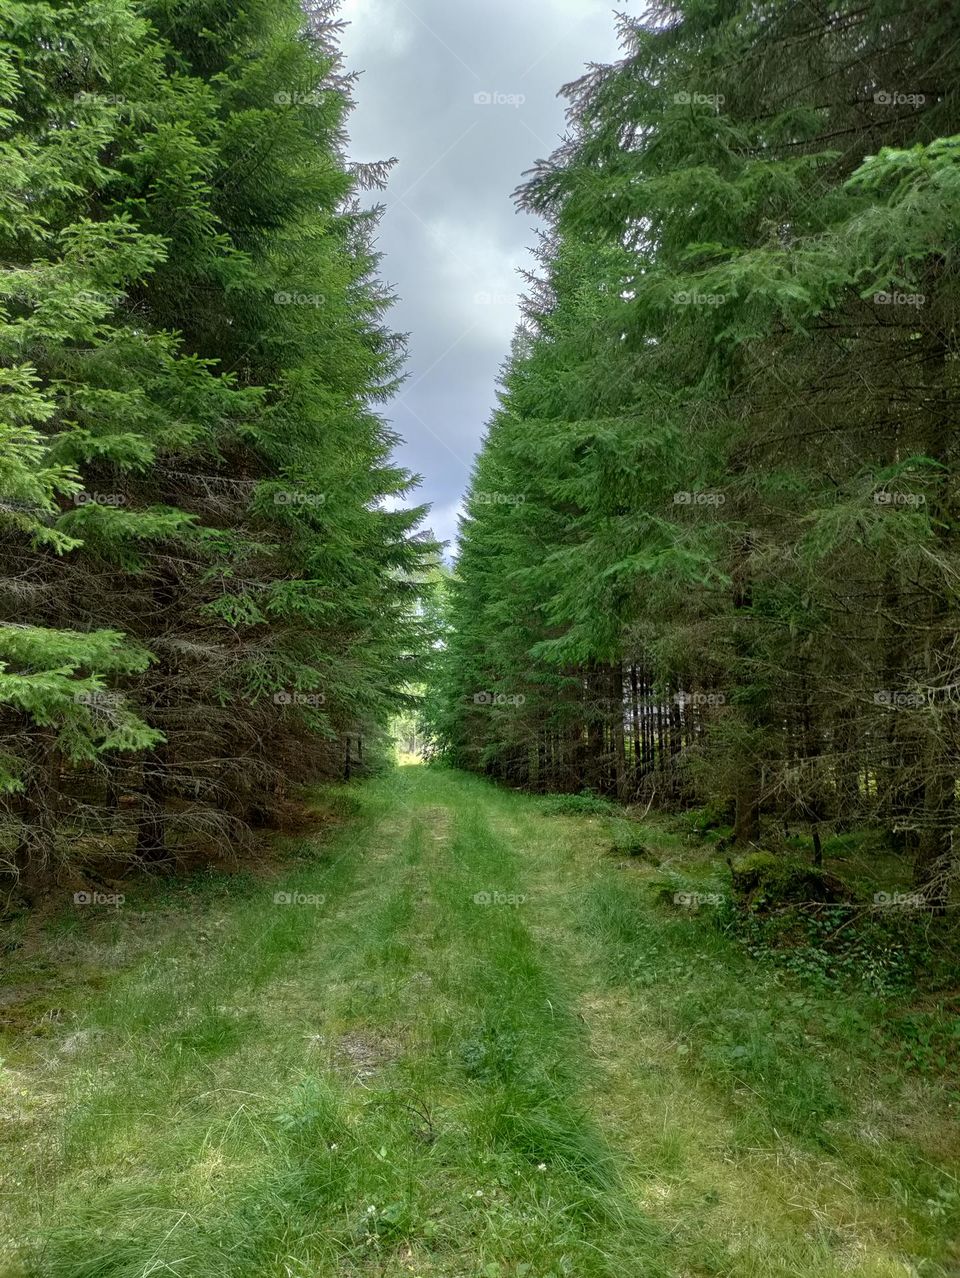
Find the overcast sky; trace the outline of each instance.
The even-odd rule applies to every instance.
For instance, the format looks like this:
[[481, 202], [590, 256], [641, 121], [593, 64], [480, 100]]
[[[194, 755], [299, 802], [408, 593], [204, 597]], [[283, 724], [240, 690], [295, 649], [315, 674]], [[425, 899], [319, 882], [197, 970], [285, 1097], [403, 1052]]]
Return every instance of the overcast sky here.
[[[387, 210], [381, 227], [382, 274], [401, 299], [391, 313], [391, 326], [410, 335], [409, 380], [386, 414], [405, 441], [398, 460], [424, 477], [422, 498], [434, 506], [429, 522], [438, 538], [454, 539], [458, 507], [485, 426], [494, 403], [497, 373], [507, 354], [518, 314], [519, 268], [532, 266], [528, 251], [535, 241], [536, 219], [515, 210], [511, 196], [525, 170], [554, 150], [564, 128], [565, 101], [556, 97], [561, 85], [578, 77], [590, 61], [607, 62], [617, 56], [612, 0], [344, 0], [342, 14], [350, 23], [342, 40], [349, 69], [361, 71], [350, 129], [352, 157], [357, 160], [399, 158], [383, 198]], [[617, 9], [636, 12], [638, 6], [620, 0]]]

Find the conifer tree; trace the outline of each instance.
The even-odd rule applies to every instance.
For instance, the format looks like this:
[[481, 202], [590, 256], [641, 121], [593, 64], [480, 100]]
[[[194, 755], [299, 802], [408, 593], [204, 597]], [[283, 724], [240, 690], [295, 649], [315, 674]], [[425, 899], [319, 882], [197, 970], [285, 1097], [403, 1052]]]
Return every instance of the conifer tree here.
[[[952, 229], [956, 227], [956, 17], [945, 9], [843, 5], [819, 16], [782, 3], [757, 9], [680, 3], [620, 23], [626, 57], [571, 86], [571, 138], [521, 189], [523, 205], [552, 219], [544, 277], [534, 288], [523, 359], [511, 367], [473, 488], [491, 466], [509, 467], [504, 483], [534, 494], [533, 505], [507, 522], [470, 502], [454, 606], [449, 661], [496, 653], [501, 641], [481, 619], [499, 621], [518, 580], [533, 584], [524, 616], [536, 620], [530, 642], [505, 655], [500, 677], [536, 685], [564, 676], [583, 694], [571, 720], [575, 781], [612, 794], [708, 800], [729, 813], [741, 844], [756, 843], [764, 813], [838, 828], [853, 821], [880, 821], [915, 845], [917, 878], [941, 901], [955, 813], [956, 755], [951, 638], [956, 629], [952, 414], [955, 334]], [[478, 738], [472, 712], [449, 697], [443, 739], [465, 759], [480, 739], [485, 763], [512, 756], [513, 738], [490, 717]], [[494, 538], [503, 555], [495, 574], [480, 568], [472, 548]]]
[[[335, 21], [320, 11], [311, 30], [294, 0], [259, 0], [240, 11], [218, 3], [89, 2], [74, 5], [8, 4], [8, 103], [2, 142], [13, 158], [0, 242], [8, 301], [6, 356], [18, 379], [10, 421], [31, 423], [17, 448], [34, 450], [43, 502], [15, 514], [3, 569], [8, 624], [80, 635], [73, 679], [100, 679], [87, 713], [98, 751], [36, 775], [36, 797], [17, 816], [26, 831], [41, 808], [63, 818], [46, 821], [42, 863], [63, 852], [65, 828], [80, 850], [153, 859], [175, 854], [188, 840], [222, 852], [281, 807], [290, 781], [369, 765], [372, 747], [416, 678], [426, 641], [416, 602], [431, 544], [415, 532], [423, 509], [386, 510], [386, 498], [406, 498], [416, 480], [389, 462], [394, 437], [377, 412], [399, 378], [403, 343], [383, 325], [390, 298], [377, 280], [376, 211], [361, 208], [361, 185], [383, 173], [351, 171], [343, 152], [350, 85], [338, 64]], [[7, 506], [25, 496], [13, 448]], [[26, 772], [31, 750], [14, 744], [11, 777]]]

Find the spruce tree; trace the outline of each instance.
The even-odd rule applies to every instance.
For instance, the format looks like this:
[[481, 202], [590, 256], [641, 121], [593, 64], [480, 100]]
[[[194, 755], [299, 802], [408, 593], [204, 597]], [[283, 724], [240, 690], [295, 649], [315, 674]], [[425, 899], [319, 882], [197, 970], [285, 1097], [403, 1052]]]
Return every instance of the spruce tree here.
[[[9, 4], [9, 101], [4, 143], [19, 163], [9, 171], [11, 217], [0, 244], [15, 305], [9, 343], [44, 404], [30, 435], [58, 508], [37, 515], [44, 538], [20, 522], [3, 569], [7, 581], [32, 581], [31, 600], [10, 599], [5, 616], [37, 628], [109, 637], [95, 647], [112, 685], [90, 714], [104, 738], [103, 756], [62, 776], [47, 772], [36, 802], [93, 838], [92, 851], [151, 859], [176, 854], [188, 842], [223, 853], [282, 808], [290, 781], [365, 767], [393, 711], [406, 704], [426, 646], [417, 600], [431, 545], [415, 531], [423, 509], [386, 510], [386, 500], [408, 496], [416, 480], [389, 462], [394, 437], [377, 412], [399, 378], [403, 343], [383, 325], [390, 298], [377, 280], [376, 211], [361, 208], [361, 185], [383, 173], [351, 170], [343, 153], [350, 86], [338, 63], [335, 23], [320, 14], [312, 30], [294, 0], [263, 0], [237, 12], [221, 4], [92, 2], [73, 6]], [[58, 822], [46, 822], [48, 859]]]
[[[571, 136], [520, 191], [524, 206], [551, 218], [544, 275], [533, 287], [523, 360], [514, 362], [476, 474], [495, 463], [535, 501], [508, 525], [514, 540], [493, 531], [500, 518], [470, 507], [457, 588], [470, 607], [453, 608], [449, 652], [497, 653], [500, 641], [481, 618], [499, 620], [517, 581], [536, 582], [525, 608], [534, 630], [500, 675], [534, 684], [566, 675], [583, 693], [571, 727], [577, 779], [595, 788], [667, 801], [706, 799], [730, 813], [739, 842], [756, 843], [764, 813], [840, 828], [852, 821], [881, 821], [916, 843], [916, 875], [941, 900], [955, 810], [955, 715], [945, 702], [953, 682], [949, 635], [955, 630], [952, 465], [953, 342], [952, 231], [956, 223], [956, 19], [949, 11], [846, 6], [818, 16], [779, 3], [762, 9], [680, 3], [620, 23], [626, 57], [569, 87]], [[468, 759], [466, 744], [482, 740], [485, 759], [508, 756], [510, 736], [490, 720], [478, 739], [467, 710], [448, 701], [446, 739]], [[505, 555], [494, 575], [480, 569], [471, 548], [493, 534]]]

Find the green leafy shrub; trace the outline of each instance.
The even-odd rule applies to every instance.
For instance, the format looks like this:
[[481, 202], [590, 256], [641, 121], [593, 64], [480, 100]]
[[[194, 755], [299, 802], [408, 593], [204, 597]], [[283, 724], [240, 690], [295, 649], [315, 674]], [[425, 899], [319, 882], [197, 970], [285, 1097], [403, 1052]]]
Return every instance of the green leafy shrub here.
[[852, 893], [839, 879], [823, 870], [792, 858], [778, 857], [769, 852], [759, 851], [730, 863], [733, 894], [741, 907], [757, 912], [775, 909], [783, 905], [807, 902], [825, 903], [852, 900]]
[[543, 801], [542, 809], [545, 813], [553, 815], [608, 815], [619, 811], [617, 804], [588, 792], [577, 794], [564, 794], [552, 796]]

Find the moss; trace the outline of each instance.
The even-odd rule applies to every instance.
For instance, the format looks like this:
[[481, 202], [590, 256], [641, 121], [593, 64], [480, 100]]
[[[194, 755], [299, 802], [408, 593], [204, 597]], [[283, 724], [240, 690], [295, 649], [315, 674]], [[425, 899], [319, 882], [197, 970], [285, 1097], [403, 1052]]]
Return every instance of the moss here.
[[773, 909], [783, 905], [809, 902], [828, 903], [847, 902], [853, 900], [853, 894], [839, 879], [824, 870], [791, 857], [779, 857], [767, 851], [757, 851], [747, 855], [735, 863], [729, 861], [734, 897], [742, 907], [757, 911]]

